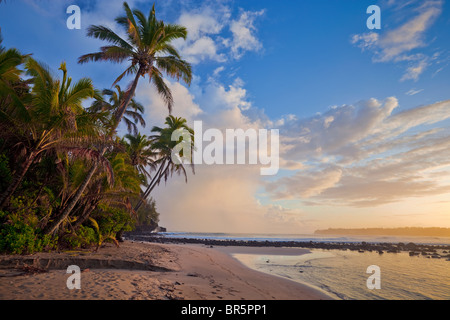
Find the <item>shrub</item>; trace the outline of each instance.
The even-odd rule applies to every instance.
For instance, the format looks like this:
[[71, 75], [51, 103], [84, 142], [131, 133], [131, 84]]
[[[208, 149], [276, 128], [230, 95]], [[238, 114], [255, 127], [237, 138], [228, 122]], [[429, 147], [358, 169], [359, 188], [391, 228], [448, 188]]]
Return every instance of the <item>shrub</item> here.
[[71, 249], [88, 248], [96, 244], [97, 239], [97, 235], [94, 229], [88, 226], [81, 225], [76, 232], [71, 232], [64, 235], [60, 241], [60, 245]]
[[56, 243], [56, 239], [53, 239], [51, 236], [42, 234], [40, 229], [36, 227], [38, 219], [31, 213], [25, 216], [22, 216], [16, 213], [12, 214], [4, 211], [0, 211], [0, 219], [2, 223], [0, 226], [0, 252], [16, 254], [30, 254], [54, 248]]

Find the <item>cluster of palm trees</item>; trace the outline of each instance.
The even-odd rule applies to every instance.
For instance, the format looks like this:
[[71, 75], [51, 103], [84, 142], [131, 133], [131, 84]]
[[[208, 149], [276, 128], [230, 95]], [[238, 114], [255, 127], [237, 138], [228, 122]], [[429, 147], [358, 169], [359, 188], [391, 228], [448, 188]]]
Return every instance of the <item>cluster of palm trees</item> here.
[[[61, 77], [55, 76], [46, 65], [35, 60], [29, 55], [23, 55], [17, 49], [1, 47], [2, 40], [0, 35], [0, 231], [4, 243], [0, 243], [0, 250], [9, 250], [7, 240], [22, 239], [24, 234], [15, 238], [9, 234], [14, 230], [20, 234], [20, 221], [32, 224], [35, 240], [42, 236], [51, 236], [60, 241], [69, 235], [74, 236], [89, 225], [104, 237], [113, 238], [116, 232], [130, 226], [137, 211], [147, 208], [152, 204], [150, 196], [155, 187], [175, 173], [187, 176], [185, 167], [172, 159], [172, 151], [178, 142], [171, 139], [173, 131], [181, 129], [187, 130], [193, 137], [193, 131], [186, 125], [186, 120], [169, 115], [166, 119], [166, 128], [154, 127], [150, 136], [142, 135], [138, 126], [145, 127], [144, 106], [135, 100], [135, 92], [140, 78], [147, 78], [156, 88], [172, 113], [173, 101], [171, 91], [164, 81], [163, 74], [189, 84], [192, 76], [190, 64], [183, 60], [171, 42], [176, 39], [186, 39], [187, 28], [174, 24], [168, 24], [156, 18], [154, 5], [146, 17], [140, 10], [132, 10], [125, 1], [123, 8], [125, 14], [114, 21], [125, 30], [126, 39], [104, 26], [89, 26], [87, 35], [108, 42], [99, 51], [81, 56], [78, 63], [104, 61], [127, 64], [125, 71], [111, 84], [113, 89], [97, 90], [90, 79], [84, 78], [75, 82], [69, 77], [65, 62], [60, 65]], [[133, 76], [133, 80], [123, 91], [118, 83], [127, 76]], [[129, 132], [123, 137], [118, 136], [117, 129], [122, 122]], [[109, 223], [96, 223], [104, 217], [109, 217]], [[123, 220], [111, 212], [121, 212]], [[84, 108], [85, 103], [90, 103], [90, 107]]]

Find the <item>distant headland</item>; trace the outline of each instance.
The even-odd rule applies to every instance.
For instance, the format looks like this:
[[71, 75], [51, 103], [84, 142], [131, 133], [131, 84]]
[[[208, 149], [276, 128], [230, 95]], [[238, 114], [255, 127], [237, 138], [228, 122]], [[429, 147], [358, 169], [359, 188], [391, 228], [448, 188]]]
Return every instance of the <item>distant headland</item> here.
[[417, 227], [404, 227], [400, 228], [359, 228], [355, 229], [335, 228], [331, 228], [324, 230], [316, 230], [315, 233], [317, 235], [356, 235], [379, 236], [420, 236], [443, 237], [450, 237], [450, 228], [430, 227], [425, 228]]

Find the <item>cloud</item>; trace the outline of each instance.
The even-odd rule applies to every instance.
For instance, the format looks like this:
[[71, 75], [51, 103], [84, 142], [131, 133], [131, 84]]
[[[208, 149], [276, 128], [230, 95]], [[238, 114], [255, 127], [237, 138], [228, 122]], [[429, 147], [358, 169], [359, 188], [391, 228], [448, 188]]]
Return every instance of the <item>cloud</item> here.
[[382, 102], [375, 99], [370, 99], [366, 101], [361, 101], [354, 105], [344, 105], [340, 107], [336, 107], [323, 114], [307, 119], [300, 119], [286, 122], [282, 129], [285, 154], [289, 159], [295, 159], [301, 161], [314, 157], [322, 157], [325, 155], [340, 158], [354, 157], [361, 151], [356, 148], [355, 143], [366, 138], [380, 127], [384, 121], [392, 112], [398, 106], [398, 102], [396, 98], [391, 97]]
[[226, 69], [222, 66], [221, 66], [217, 68], [216, 68], [213, 73], [213, 76], [218, 76], [221, 72], [225, 70]]
[[[450, 166], [450, 129], [441, 124], [450, 118], [450, 100], [396, 112], [400, 103], [394, 96], [382, 100], [370, 99], [347, 105], [335, 106], [322, 114], [303, 119], [291, 114], [276, 120], [269, 119], [249, 101], [244, 83], [238, 79], [228, 86], [213, 78], [203, 80], [196, 76], [189, 89], [178, 83], [167, 82], [174, 93], [176, 104], [173, 115], [186, 117], [191, 127], [194, 120], [203, 120], [203, 129], [214, 128], [221, 130], [229, 128], [267, 128], [276, 124], [281, 131], [280, 164], [285, 173], [265, 181], [261, 178], [258, 166], [197, 165], [195, 175], [189, 174], [189, 181], [186, 185], [183, 179], [174, 177], [154, 192], [161, 213], [162, 225], [168, 225], [172, 230], [207, 231], [224, 232], [225, 225], [235, 232], [273, 232], [274, 228], [288, 227], [293, 232], [307, 228], [305, 211], [277, 205], [278, 201], [299, 201], [307, 206], [339, 206], [361, 208], [378, 206], [401, 201], [409, 198], [439, 195], [450, 191], [450, 186], [446, 181], [450, 175], [442, 173]], [[167, 113], [166, 108], [153, 89], [148, 90], [148, 83], [138, 87], [137, 99], [150, 107], [147, 116], [148, 123], [161, 125]], [[264, 206], [259, 202], [257, 196], [262, 188], [268, 201]], [[190, 217], [187, 222], [183, 218], [187, 213]], [[178, 201], [172, 201], [175, 193]]]
[[353, 35], [350, 42], [364, 51], [368, 50], [373, 52], [373, 62], [392, 62], [396, 63], [403, 62], [408, 64], [406, 71], [400, 80], [402, 81], [409, 80], [417, 81], [419, 77], [431, 63], [431, 59], [424, 53], [417, 53], [418, 49], [425, 48], [428, 44], [425, 38], [426, 31], [430, 28], [442, 12], [443, 1], [428, 0], [417, 7], [402, 9], [401, 12], [403, 16], [413, 16], [411, 18], [396, 28], [380, 33], [371, 32], [362, 34]]
[[205, 4], [202, 8], [183, 11], [176, 23], [185, 26], [188, 30], [188, 36], [187, 41], [181, 40], [173, 42], [174, 44], [188, 61], [195, 64], [205, 61], [225, 62], [231, 59], [241, 59], [246, 52], [254, 52], [259, 51], [263, 46], [255, 34], [257, 30], [255, 26], [255, 20], [264, 13], [264, 10], [258, 11], [241, 11], [240, 15], [238, 19], [232, 19], [231, 10], [228, 6], [222, 5], [217, 5], [213, 8]]
[[335, 167], [329, 167], [318, 171], [311, 171], [299, 172], [293, 176], [281, 178], [276, 181], [276, 183], [268, 183], [267, 190], [271, 192], [276, 200], [285, 199], [291, 199], [308, 198], [320, 195], [324, 191], [336, 185], [341, 180], [343, 172], [341, 168]]
[[255, 25], [254, 25], [256, 18], [264, 14], [265, 10], [261, 10], [256, 12], [247, 11], [243, 11], [240, 16], [238, 20], [233, 20], [230, 25], [230, 29], [233, 35], [231, 39], [224, 40], [225, 45], [231, 48], [232, 53], [234, 58], [238, 59], [242, 57], [247, 51], [258, 51], [262, 48], [262, 44], [255, 35], [256, 29]]
[[379, 39], [379, 46], [381, 51], [377, 59], [382, 62], [396, 60], [401, 60], [411, 58], [408, 55], [404, 56], [403, 55], [408, 53], [415, 49], [427, 46], [424, 37], [425, 33], [441, 13], [442, 11], [442, 1], [425, 1], [416, 11], [420, 13], [402, 25], [395, 29], [387, 32]]
[[[211, 7], [204, 7], [201, 11], [197, 12], [183, 12], [178, 19], [177, 23], [181, 24], [187, 28], [190, 36], [194, 39], [198, 39], [204, 34], [219, 34], [224, 27], [223, 23], [219, 21], [219, 17], [217, 13], [213, 11]], [[223, 9], [221, 10], [228, 11], [227, 9]], [[230, 14], [226, 14], [227, 16]]]
[[[150, 131], [153, 126], [163, 126], [166, 117], [170, 114], [169, 113], [167, 106], [153, 85], [151, 86], [145, 81], [141, 81], [138, 85], [136, 92], [136, 99], [146, 107], [145, 113], [146, 121], [150, 127], [144, 130], [150, 135]], [[186, 119], [191, 123], [195, 117], [202, 113], [202, 111], [199, 106], [194, 100], [193, 94], [184, 86], [178, 82], [173, 82], [168, 80], [164, 80], [172, 93], [174, 104], [173, 114], [178, 117], [182, 117]]]
[[404, 200], [413, 197], [420, 197], [443, 194], [449, 191], [448, 172], [444, 175], [442, 168], [450, 168], [450, 128], [447, 124], [450, 117], [450, 100], [439, 102], [394, 113], [398, 106], [398, 100], [392, 97], [381, 101], [371, 99], [354, 104], [335, 107], [323, 114], [307, 119], [293, 119], [282, 126], [282, 150], [281, 155], [284, 161], [295, 161], [306, 165], [288, 176], [272, 180], [264, 185], [273, 199], [301, 199], [305, 204], [359, 207], [372, 207]]
[[404, 94], [411, 96], [412, 96], [417, 94], [423, 91], [425, 89], [418, 89], [420, 90], [415, 89], [411, 89]]
[[[152, 195], [156, 200], [158, 210], [161, 214], [161, 225], [168, 226], [172, 230], [221, 232], [290, 232], [295, 233], [305, 227], [302, 221], [301, 211], [272, 204], [262, 205], [255, 196], [261, 187], [260, 165], [196, 165], [195, 175], [188, 173], [188, 185], [182, 177], [175, 176], [157, 188]], [[189, 89], [178, 83], [166, 82], [173, 92], [175, 103], [173, 116], [184, 116], [188, 121], [188, 125], [193, 126], [193, 120], [202, 120], [204, 129], [215, 128], [220, 130], [240, 128], [245, 130], [249, 128], [259, 129], [264, 127], [265, 122], [258, 117], [250, 118], [244, 114], [253, 108], [247, 96], [247, 92], [242, 81], [236, 81], [231, 85], [226, 86], [214, 79], [203, 80], [196, 76]], [[148, 135], [151, 125], [161, 125], [168, 112], [163, 102], [157, 95], [156, 91], [146, 83], [140, 82], [137, 92], [136, 99], [148, 107], [146, 117], [149, 127], [141, 132]], [[303, 167], [294, 160], [287, 163], [292, 169]]]
[[376, 47], [377, 44], [379, 40], [379, 34], [374, 32], [369, 32], [371, 33], [357, 34], [353, 35], [351, 41], [351, 43], [357, 45], [363, 51]]
[[206, 6], [199, 9], [188, 11], [184, 11], [177, 20], [177, 23], [186, 27], [188, 31], [188, 37], [186, 41], [181, 39], [174, 41], [174, 45], [180, 50], [183, 57], [188, 61], [194, 64], [197, 64], [203, 61], [210, 60], [218, 62], [222, 62], [226, 61], [226, 57], [224, 53], [219, 53], [220, 47], [219, 43], [216, 39], [225, 26], [227, 18], [229, 15], [227, 7], [221, 6], [215, 10]]
[[417, 81], [419, 77], [425, 70], [428, 67], [429, 63], [428, 63], [426, 58], [423, 58], [423, 59], [419, 61], [415, 64], [412, 66], [408, 67], [405, 73], [400, 80], [400, 81], [411, 80]]

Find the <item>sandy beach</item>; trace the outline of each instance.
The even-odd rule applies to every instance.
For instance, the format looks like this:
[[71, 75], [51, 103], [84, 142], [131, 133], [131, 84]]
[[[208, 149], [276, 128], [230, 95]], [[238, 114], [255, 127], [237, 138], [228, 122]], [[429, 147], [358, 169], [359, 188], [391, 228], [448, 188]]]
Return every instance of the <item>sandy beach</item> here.
[[[26, 256], [0, 256], [0, 300], [16, 299], [23, 300], [167, 300], [175, 299], [184, 300], [313, 300], [330, 299], [323, 294], [302, 284], [249, 269], [231, 256], [232, 253], [249, 253], [295, 255], [307, 253], [306, 249], [292, 248], [235, 248], [231, 247], [213, 248], [200, 245], [187, 245], [155, 244], [126, 241], [118, 248], [110, 243], [95, 252], [83, 250], [59, 253], [42, 253]], [[68, 290], [66, 283], [70, 275], [66, 273], [68, 265], [78, 265], [81, 270], [81, 289]]]

